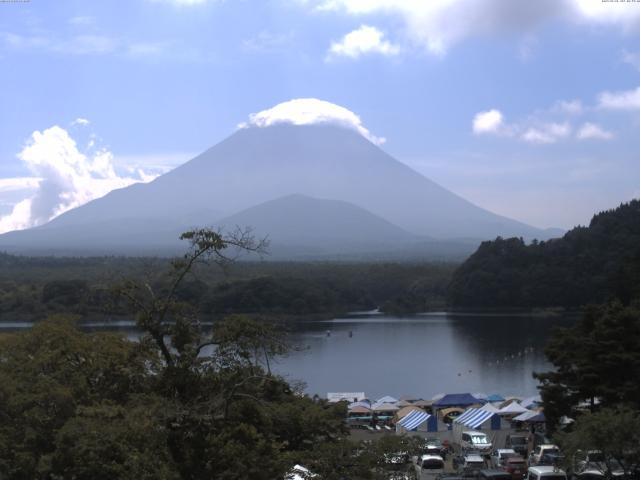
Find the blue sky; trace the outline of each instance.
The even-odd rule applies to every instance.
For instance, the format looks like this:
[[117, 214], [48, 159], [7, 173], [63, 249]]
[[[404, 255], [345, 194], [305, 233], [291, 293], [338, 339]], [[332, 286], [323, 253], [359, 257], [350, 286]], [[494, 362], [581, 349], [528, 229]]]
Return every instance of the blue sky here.
[[566, 227], [587, 223], [594, 212], [640, 196], [640, 3], [611, 3], [598, 0], [259, 0], [128, 0], [104, 2], [32, 0], [28, 3], [0, 3], [0, 59], [4, 71], [0, 100], [0, 229], [20, 228], [35, 222], [24, 210], [42, 180], [55, 178], [69, 189], [65, 204], [54, 206], [57, 213], [136, 180], [149, 179], [227, 137], [251, 114], [295, 98], [317, 98], [340, 105], [357, 114], [370, 133], [387, 139], [382, 148], [435, 181], [485, 208], [542, 227]]

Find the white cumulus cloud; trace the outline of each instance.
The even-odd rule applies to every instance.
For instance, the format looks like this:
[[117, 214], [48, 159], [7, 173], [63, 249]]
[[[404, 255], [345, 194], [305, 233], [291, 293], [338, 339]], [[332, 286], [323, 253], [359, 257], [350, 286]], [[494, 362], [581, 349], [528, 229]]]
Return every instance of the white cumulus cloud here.
[[597, 0], [396, 0], [306, 0], [305, 3], [311, 3], [319, 10], [343, 12], [360, 18], [375, 15], [394, 15], [400, 18], [406, 36], [415, 44], [434, 54], [443, 54], [452, 46], [469, 38], [503, 34], [530, 35], [535, 29], [548, 22], [559, 21], [575, 24], [615, 26], [627, 32], [636, 29], [640, 26], [640, 9], [637, 4], [624, 2], [614, 3]]
[[632, 90], [613, 92], [606, 91], [601, 93], [598, 98], [598, 105], [600, 108], [614, 110], [636, 110], [640, 109], [640, 87]]
[[494, 134], [502, 132], [505, 126], [503, 114], [498, 110], [492, 109], [490, 110], [477, 113], [474, 117], [472, 125], [473, 132], [476, 134]]
[[357, 58], [363, 55], [373, 53], [388, 56], [396, 55], [400, 52], [400, 48], [384, 39], [385, 34], [373, 26], [363, 25], [357, 29], [347, 34], [338, 42], [333, 42], [330, 47], [329, 52], [329, 58], [338, 56], [342, 56], [352, 58]]
[[137, 178], [120, 176], [114, 170], [112, 153], [105, 149], [91, 149], [85, 152], [79, 150], [75, 141], [66, 130], [57, 125], [40, 132], [35, 130], [18, 156], [33, 175], [31, 180], [22, 179], [20, 183], [32, 187], [37, 183], [32, 194], [15, 204], [10, 214], [0, 217], [0, 233], [27, 228], [43, 224], [65, 212], [102, 196], [115, 189], [125, 187], [142, 179], [148, 181], [152, 179], [141, 175]]
[[613, 138], [613, 133], [604, 129], [598, 125], [590, 122], [586, 122], [581, 126], [576, 135], [576, 138], [580, 140], [587, 140], [591, 139], [600, 140], [609, 140]]
[[249, 126], [264, 127], [282, 123], [287, 123], [295, 125], [328, 124], [332, 124], [352, 129], [356, 131], [373, 143], [379, 145], [385, 142], [384, 138], [375, 136], [363, 125], [359, 116], [344, 107], [325, 101], [314, 98], [300, 98], [281, 103], [269, 109], [256, 113], [250, 114], [248, 122], [240, 124], [239, 128], [245, 128]]

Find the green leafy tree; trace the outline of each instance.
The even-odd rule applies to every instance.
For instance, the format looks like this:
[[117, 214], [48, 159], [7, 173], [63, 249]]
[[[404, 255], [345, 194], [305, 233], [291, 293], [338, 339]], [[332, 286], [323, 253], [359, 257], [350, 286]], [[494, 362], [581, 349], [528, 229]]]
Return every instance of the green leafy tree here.
[[580, 461], [584, 462], [587, 452], [597, 452], [602, 460], [582, 467], [599, 471], [607, 478], [614, 478], [614, 473], [617, 477], [621, 470], [628, 479], [640, 466], [640, 412], [626, 407], [606, 408], [594, 413], [587, 413], [580, 416], [575, 422], [571, 431], [558, 433], [555, 438], [565, 454], [565, 461], [570, 469], [580, 469]]
[[555, 367], [553, 371], [534, 374], [541, 383], [540, 390], [545, 408], [545, 413], [549, 426], [554, 429], [562, 415], [573, 416], [578, 406], [592, 409], [624, 405], [640, 410], [640, 385], [637, 380], [640, 376], [640, 310], [634, 306], [625, 307], [617, 301], [603, 306], [589, 308], [585, 315], [574, 327], [556, 330], [546, 348], [545, 353]]
[[136, 344], [114, 334], [87, 335], [75, 329], [74, 318], [59, 316], [36, 325], [28, 332], [0, 336], [0, 456], [0, 471], [5, 478], [39, 479], [39, 473], [48, 471], [51, 456], [56, 449], [56, 437], [65, 424], [76, 415], [77, 410], [103, 401], [126, 404], [131, 396], [148, 390], [150, 375], [155, 369], [152, 355], [145, 344]]

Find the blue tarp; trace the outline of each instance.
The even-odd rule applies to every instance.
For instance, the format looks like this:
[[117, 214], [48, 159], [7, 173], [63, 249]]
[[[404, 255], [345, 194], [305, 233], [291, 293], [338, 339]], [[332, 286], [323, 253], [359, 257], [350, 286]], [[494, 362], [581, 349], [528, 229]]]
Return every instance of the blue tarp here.
[[414, 410], [408, 414], [396, 423], [409, 431], [414, 429], [428, 420], [432, 416], [425, 412]]
[[448, 394], [433, 403], [433, 406], [440, 407], [453, 407], [457, 406], [462, 407], [468, 406], [474, 404], [482, 403], [481, 401], [474, 397], [469, 393], [464, 393], [460, 394]]
[[502, 396], [498, 394], [492, 394], [488, 396], [486, 400], [489, 402], [501, 402], [505, 401], [505, 398]]
[[[477, 428], [485, 422], [490, 418], [496, 416], [500, 417], [495, 413], [480, 409], [472, 408], [467, 410], [462, 414], [454, 419], [454, 422], [464, 425], [466, 427], [473, 429]], [[492, 429], [498, 429], [494, 424], [492, 420]]]

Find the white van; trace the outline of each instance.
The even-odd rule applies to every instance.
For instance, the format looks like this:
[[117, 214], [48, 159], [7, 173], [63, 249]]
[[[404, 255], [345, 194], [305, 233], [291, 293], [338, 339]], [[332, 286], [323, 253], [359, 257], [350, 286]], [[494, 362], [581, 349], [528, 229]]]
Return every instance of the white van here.
[[485, 433], [477, 431], [465, 431], [461, 433], [460, 441], [460, 445], [463, 450], [474, 450], [484, 454], [490, 454], [492, 447], [492, 445], [489, 439]]

